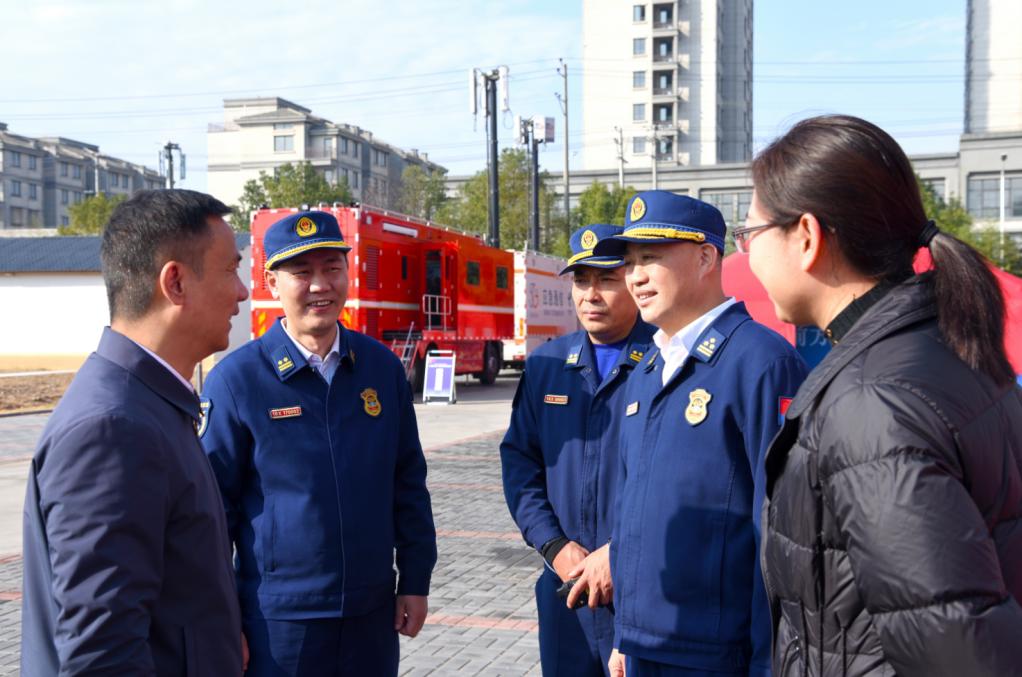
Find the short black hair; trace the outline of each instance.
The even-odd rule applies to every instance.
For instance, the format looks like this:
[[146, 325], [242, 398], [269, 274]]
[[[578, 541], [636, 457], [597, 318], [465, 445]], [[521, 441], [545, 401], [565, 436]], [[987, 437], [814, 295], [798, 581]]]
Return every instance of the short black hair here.
[[222, 217], [231, 211], [226, 205], [209, 195], [195, 191], [179, 189], [141, 190], [115, 208], [102, 234], [101, 251], [102, 268], [111, 317], [132, 320], [140, 317], [148, 311], [159, 270], [168, 260], [185, 262], [201, 276], [203, 257], [210, 235], [207, 219], [211, 217]]

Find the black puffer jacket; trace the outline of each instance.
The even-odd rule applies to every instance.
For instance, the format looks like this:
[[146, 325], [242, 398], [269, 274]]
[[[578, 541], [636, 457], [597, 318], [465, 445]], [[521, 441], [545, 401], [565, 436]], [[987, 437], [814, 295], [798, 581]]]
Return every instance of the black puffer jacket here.
[[773, 617], [773, 665], [775, 677], [794, 675], [943, 675], [963, 677], [1022, 675], [1022, 390], [1015, 386], [999, 387], [961, 362], [939, 337], [931, 286], [923, 275], [901, 283], [869, 309], [809, 377], [788, 410], [785, 424], [768, 453], [763, 566]]

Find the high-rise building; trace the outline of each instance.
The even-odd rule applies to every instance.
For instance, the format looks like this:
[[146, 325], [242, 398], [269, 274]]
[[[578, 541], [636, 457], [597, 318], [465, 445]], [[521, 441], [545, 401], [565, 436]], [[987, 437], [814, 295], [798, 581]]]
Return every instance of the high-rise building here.
[[964, 130], [966, 134], [980, 134], [1022, 131], [1022, 38], [1022, 3], [1018, 0], [968, 0], [967, 8], [965, 113]]
[[746, 161], [752, 157], [752, 0], [682, 0], [642, 2], [635, 0], [583, 0], [583, 163], [586, 170], [616, 167], [622, 158], [633, 168], [644, 165], [693, 166]]
[[413, 163], [428, 172], [444, 169], [429, 161], [425, 153], [397, 148], [374, 138], [371, 132], [353, 125], [332, 122], [312, 114], [309, 109], [279, 97], [224, 99], [224, 123], [208, 125], [208, 189], [211, 194], [228, 204], [238, 203], [248, 180], [258, 180], [261, 171], [270, 174], [282, 164], [309, 162], [331, 185], [345, 180], [355, 200], [386, 208], [396, 208], [403, 169]]

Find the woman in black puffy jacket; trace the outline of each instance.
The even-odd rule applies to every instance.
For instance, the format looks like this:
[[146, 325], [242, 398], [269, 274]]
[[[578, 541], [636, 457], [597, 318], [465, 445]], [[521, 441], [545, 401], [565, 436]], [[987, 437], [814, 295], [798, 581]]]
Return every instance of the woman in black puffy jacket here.
[[[751, 268], [767, 289], [782, 320], [822, 328], [834, 347], [801, 387], [767, 456], [763, 568], [773, 615], [774, 675], [945, 675], [963, 677], [1022, 675], [1022, 392], [1004, 352], [1004, 302], [994, 277], [977, 251], [926, 221], [915, 175], [903, 151], [889, 135], [866, 121], [842, 115], [803, 120], [753, 160], [755, 191], [746, 226], [735, 231], [738, 248], [749, 253]], [[933, 271], [914, 276], [911, 263], [920, 246], [931, 250]]]

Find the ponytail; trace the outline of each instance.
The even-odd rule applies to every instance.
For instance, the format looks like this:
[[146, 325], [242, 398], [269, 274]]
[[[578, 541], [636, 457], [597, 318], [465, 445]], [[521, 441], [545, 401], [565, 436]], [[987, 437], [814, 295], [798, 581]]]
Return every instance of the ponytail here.
[[946, 233], [936, 232], [928, 244], [934, 266], [932, 276], [940, 331], [950, 348], [969, 366], [988, 375], [1001, 387], [1015, 382], [1014, 371], [1005, 353], [1004, 340], [1005, 304], [1000, 287], [985, 258], [971, 246]]

